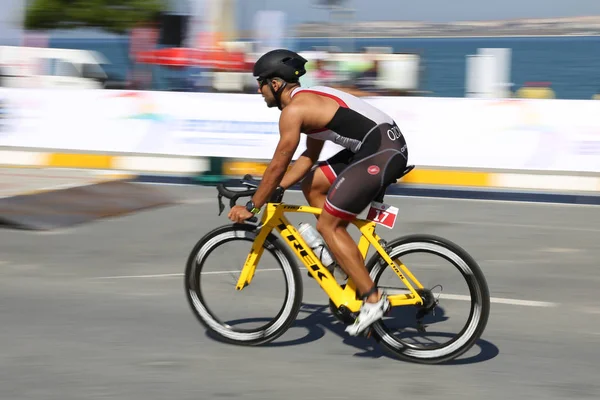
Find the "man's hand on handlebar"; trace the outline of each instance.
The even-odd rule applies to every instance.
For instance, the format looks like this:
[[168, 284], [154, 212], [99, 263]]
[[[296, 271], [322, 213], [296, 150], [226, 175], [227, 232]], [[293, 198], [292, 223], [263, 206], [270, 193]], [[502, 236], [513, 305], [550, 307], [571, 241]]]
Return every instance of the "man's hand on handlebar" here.
[[241, 205], [234, 205], [230, 210], [228, 214], [228, 218], [232, 221], [238, 223], [242, 223], [254, 216], [254, 214], [246, 209], [246, 207]]
[[[218, 198], [219, 204], [219, 214], [220, 216], [225, 207], [221, 200], [221, 196], [230, 199], [230, 210], [227, 217], [232, 221], [236, 223], [253, 222], [257, 222], [258, 218], [244, 206], [235, 204], [237, 200], [242, 197], [249, 197], [253, 196], [259, 183], [253, 179], [251, 175], [247, 174], [242, 181], [242, 184], [249, 189], [241, 191], [230, 190], [226, 188], [224, 183], [217, 184], [217, 190], [219, 194]], [[279, 185], [270, 198], [269, 202], [278, 203], [282, 201], [285, 190]]]

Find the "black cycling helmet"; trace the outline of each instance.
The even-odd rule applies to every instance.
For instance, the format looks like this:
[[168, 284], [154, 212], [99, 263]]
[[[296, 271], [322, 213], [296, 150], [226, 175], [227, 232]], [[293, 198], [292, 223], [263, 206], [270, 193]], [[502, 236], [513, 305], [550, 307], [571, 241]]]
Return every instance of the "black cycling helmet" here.
[[266, 53], [259, 58], [254, 65], [253, 70], [253, 74], [262, 86], [269, 78], [280, 78], [285, 81], [276, 92], [270, 80], [267, 82], [273, 94], [279, 109], [281, 109], [281, 93], [288, 83], [297, 83], [300, 77], [306, 73], [304, 65], [308, 61], [295, 52], [284, 49], [276, 49]]
[[260, 80], [278, 77], [287, 82], [296, 83], [300, 77], [306, 73], [304, 66], [307, 60], [298, 54], [292, 51], [284, 49], [276, 49], [266, 53], [259, 58], [254, 65], [252, 74]]

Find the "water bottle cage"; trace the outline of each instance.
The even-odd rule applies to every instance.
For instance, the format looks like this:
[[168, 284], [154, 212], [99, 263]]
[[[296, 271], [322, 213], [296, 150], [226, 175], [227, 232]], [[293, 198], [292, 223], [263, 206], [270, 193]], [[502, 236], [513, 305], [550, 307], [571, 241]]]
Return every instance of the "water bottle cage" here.
[[302, 223], [300, 227], [300, 232], [306, 242], [312, 249], [316, 257], [318, 257], [322, 263], [324, 267], [328, 267], [335, 262], [335, 261], [331, 255], [327, 250], [326, 246], [323, 240], [313, 227], [307, 224]]
[[318, 244], [313, 250], [319, 259], [323, 263], [324, 267], [330, 267], [328, 266], [332, 264], [326, 265], [323, 259], [323, 255], [326, 250], [325, 244], [321, 243], [322, 244]]
[[322, 244], [318, 244], [313, 250], [319, 259], [322, 260], [323, 253], [324, 249], [324, 247]]

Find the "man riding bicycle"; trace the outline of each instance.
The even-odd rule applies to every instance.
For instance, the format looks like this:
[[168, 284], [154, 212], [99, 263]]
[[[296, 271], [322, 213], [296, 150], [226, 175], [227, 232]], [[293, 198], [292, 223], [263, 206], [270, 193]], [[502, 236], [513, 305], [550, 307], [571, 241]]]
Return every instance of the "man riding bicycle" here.
[[[364, 302], [355, 323], [345, 330], [351, 335], [356, 336], [382, 317], [390, 306], [385, 293], [379, 291], [369, 275], [357, 245], [347, 231], [348, 223], [364, 210], [376, 197], [383, 188], [396, 181], [406, 168], [408, 152], [404, 137], [392, 118], [370, 104], [345, 92], [324, 86], [302, 88], [298, 79], [307, 72], [304, 67], [307, 60], [294, 52], [282, 49], [268, 52], [259, 58], [252, 69], [259, 85], [258, 92], [262, 94], [268, 107], [278, 107], [281, 111], [279, 122], [280, 138], [272, 159], [265, 172], [256, 192], [246, 206], [234, 206], [228, 216], [232, 221], [241, 223], [256, 214], [280, 185], [284, 190], [301, 181], [302, 191], [310, 206], [324, 209], [317, 221], [317, 229], [343, 271], [355, 282]], [[317, 163], [325, 140], [329, 140], [345, 148], [324, 162]], [[307, 134], [306, 149], [286, 174], [286, 172], [299, 143], [301, 132]]]

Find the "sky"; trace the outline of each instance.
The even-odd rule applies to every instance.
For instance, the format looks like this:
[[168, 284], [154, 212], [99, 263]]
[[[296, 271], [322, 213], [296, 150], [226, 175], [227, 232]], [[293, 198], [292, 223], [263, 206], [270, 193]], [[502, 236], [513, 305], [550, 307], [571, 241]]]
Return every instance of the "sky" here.
[[[485, 0], [348, 0], [345, 3], [356, 10], [355, 19], [363, 21], [386, 20], [411, 20], [441, 22], [460, 20], [479, 20], [521, 18], [559, 17], [564, 16], [600, 15], [600, 0], [502, 0], [492, 3]], [[254, 12], [263, 9], [286, 11], [288, 25], [311, 21], [327, 21], [328, 13], [324, 10], [313, 7], [315, 0], [236, 0], [236, 18], [239, 28], [248, 29], [252, 28]], [[2, 0], [2, 11], [0, 15], [0, 39], [20, 34], [15, 24], [23, 8], [24, 0]], [[197, 2], [200, 7], [209, 0], [171, 0], [171, 11], [185, 13], [193, 7], [189, 4]]]

